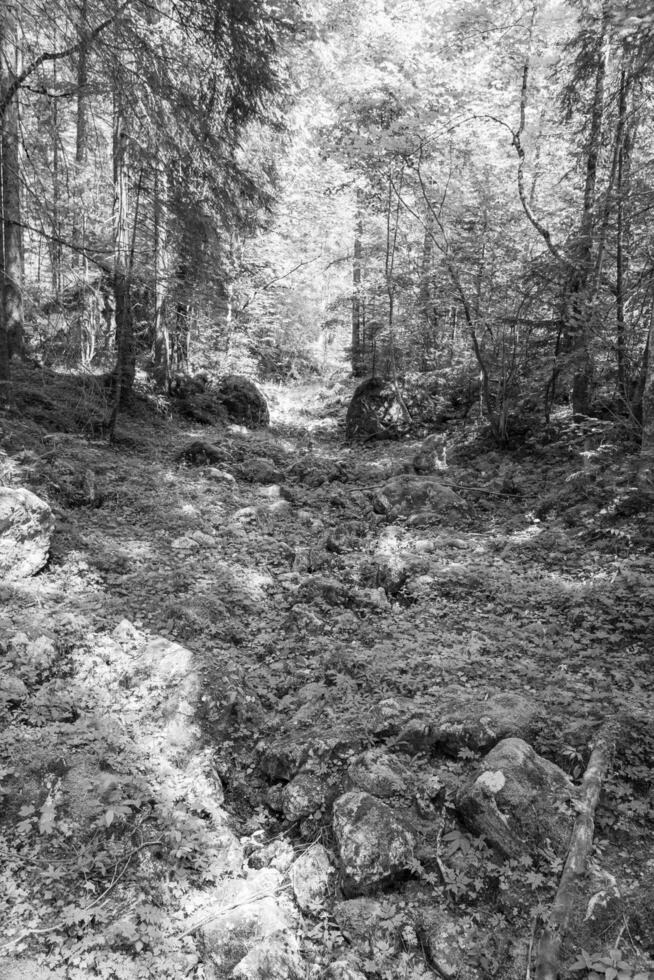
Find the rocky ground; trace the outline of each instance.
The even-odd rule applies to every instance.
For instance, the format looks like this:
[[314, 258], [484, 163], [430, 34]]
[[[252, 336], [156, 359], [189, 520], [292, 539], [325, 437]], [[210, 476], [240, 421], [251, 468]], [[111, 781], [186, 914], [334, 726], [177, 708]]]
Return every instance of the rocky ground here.
[[530, 976], [543, 920], [552, 904], [579, 806], [579, 786], [598, 732], [615, 732], [615, 752], [595, 817], [593, 858], [576, 896], [561, 956], [564, 976], [642, 978], [654, 969], [654, 862], [652, 858], [654, 515], [651, 495], [635, 486], [631, 462], [607, 427], [581, 431], [561, 417], [548, 437], [503, 454], [492, 449], [473, 425], [450, 434], [448, 454], [425, 466], [423, 440], [346, 446], [341, 437], [346, 388], [267, 389], [272, 423], [266, 430], [203, 426], [168, 418], [166, 403], [145, 402], [121, 423], [114, 447], [54, 424], [50, 406], [0, 415], [2, 484], [29, 489], [50, 504], [55, 519], [48, 565], [36, 575], [8, 577], [0, 588], [0, 790], [0, 975], [5, 978], [330, 978], [338, 980], [435, 976], [476, 980]]

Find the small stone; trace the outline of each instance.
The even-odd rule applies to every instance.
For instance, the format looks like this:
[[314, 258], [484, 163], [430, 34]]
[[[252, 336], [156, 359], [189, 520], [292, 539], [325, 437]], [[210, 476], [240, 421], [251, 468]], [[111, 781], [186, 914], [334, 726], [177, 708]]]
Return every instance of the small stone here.
[[345, 959], [340, 959], [330, 964], [325, 975], [326, 980], [366, 980], [366, 976], [350, 962]]
[[379, 798], [386, 798], [406, 792], [410, 773], [394, 756], [376, 749], [370, 749], [358, 756], [349, 767], [348, 774], [350, 780], [354, 786]]
[[199, 546], [198, 542], [192, 538], [187, 536], [182, 536], [173, 540], [170, 546], [173, 550], [182, 551], [189, 551], [196, 550]]
[[213, 467], [209, 467], [206, 471], [206, 477], [215, 482], [221, 482], [229, 484], [236, 484], [236, 478], [229, 472]]
[[290, 872], [291, 883], [296, 900], [302, 911], [308, 911], [322, 902], [328, 893], [332, 877], [334, 873], [326, 850], [322, 845], [316, 844], [311, 847], [300, 856], [293, 865]]
[[28, 695], [28, 690], [24, 682], [19, 678], [11, 674], [0, 674], [0, 704], [19, 705]]
[[306, 973], [306, 967], [297, 951], [285, 936], [276, 936], [256, 946], [236, 965], [230, 976], [236, 980], [304, 980]]
[[295, 853], [293, 847], [288, 841], [281, 839], [273, 841], [252, 853], [249, 858], [249, 865], [254, 868], [259, 868], [271, 867], [284, 874], [291, 866], [295, 858]]
[[282, 794], [283, 811], [287, 820], [294, 822], [304, 817], [312, 814], [323, 806], [325, 798], [324, 787], [324, 780], [312, 773], [300, 773], [283, 789]]
[[217, 543], [216, 539], [212, 536], [204, 532], [198, 530], [193, 532], [190, 536], [197, 544], [206, 547], [215, 547]]

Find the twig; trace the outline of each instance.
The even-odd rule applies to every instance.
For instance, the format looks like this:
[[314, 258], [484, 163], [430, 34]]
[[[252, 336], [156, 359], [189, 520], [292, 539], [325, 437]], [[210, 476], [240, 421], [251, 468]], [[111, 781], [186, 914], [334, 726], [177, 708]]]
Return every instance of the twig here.
[[273, 898], [281, 892], [289, 888], [290, 884], [271, 892], [260, 893], [248, 897], [247, 900], [234, 903], [213, 911], [198, 921], [181, 933], [177, 934], [176, 938], [180, 939], [184, 938], [203, 926], [226, 913], [266, 898]]
[[436, 863], [444, 885], [447, 886], [448, 882], [447, 871], [440, 857], [440, 846], [442, 841], [442, 837], [445, 824], [445, 805], [442, 806], [441, 813], [441, 820], [435, 844], [435, 851]]
[[534, 943], [537, 920], [535, 916], [532, 920], [532, 926], [527, 956], [527, 965], [525, 977], [525, 980], [530, 980], [531, 976], [531, 961]]
[[[110, 884], [101, 894], [88, 905], [82, 908], [82, 912], [87, 912], [99, 905], [120, 880], [124, 875], [131, 860], [137, 853], [147, 847], [163, 843], [159, 838], [158, 840], [146, 841], [133, 850], [127, 857], [120, 873], [116, 874], [117, 864], [114, 869], [114, 875]], [[0, 947], [0, 952], [13, 946], [32, 936], [47, 934], [70, 924], [64, 920], [61, 920], [52, 925], [44, 928], [26, 930]]]

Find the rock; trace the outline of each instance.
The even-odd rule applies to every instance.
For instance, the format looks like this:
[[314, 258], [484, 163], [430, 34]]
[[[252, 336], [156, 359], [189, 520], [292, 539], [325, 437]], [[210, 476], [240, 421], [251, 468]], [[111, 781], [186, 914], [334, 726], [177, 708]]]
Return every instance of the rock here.
[[287, 841], [283, 839], [277, 839], [264, 846], [250, 854], [248, 861], [250, 867], [257, 869], [268, 867], [272, 868], [284, 874], [291, 866], [295, 859], [295, 853], [291, 844]]
[[67, 970], [63, 967], [51, 969], [34, 959], [13, 957], [0, 957], [0, 975], [3, 980], [65, 980]]
[[47, 562], [51, 538], [54, 527], [54, 519], [50, 506], [33, 493], [23, 488], [0, 487], [0, 580], [11, 581], [28, 577], [39, 571]]
[[398, 736], [398, 744], [407, 751], [414, 753], [440, 750], [456, 758], [462, 748], [478, 751], [486, 750], [508, 736], [526, 736], [538, 715], [538, 709], [525, 696], [512, 692], [498, 692], [486, 700], [472, 699], [453, 699], [444, 703], [438, 710], [438, 716], [435, 721], [425, 714], [411, 718]]
[[18, 677], [8, 673], [2, 673], [0, 676], [0, 706], [7, 705], [13, 707], [18, 706], [28, 695], [28, 690], [24, 682]]
[[302, 573], [315, 573], [327, 567], [331, 561], [326, 551], [319, 547], [303, 546], [298, 546], [294, 549], [293, 566], [293, 570]]
[[561, 858], [567, 853], [573, 821], [569, 806], [574, 794], [574, 788], [569, 778], [559, 767], [538, 755], [528, 743], [518, 738], [509, 738], [502, 741], [490, 751], [460, 793], [457, 802], [457, 807], [464, 822], [472, 832], [487, 839], [490, 844], [507, 857], [518, 858], [524, 853], [533, 854], [537, 848], [549, 845]]
[[365, 380], [358, 385], [353, 394], [347, 412], [345, 434], [346, 439], [397, 437], [397, 427], [402, 421], [402, 411], [397, 392], [391, 381], [378, 377], [373, 377]]
[[366, 980], [366, 976], [355, 966], [346, 959], [339, 959], [330, 964], [325, 975], [326, 980]]
[[236, 980], [303, 980], [306, 976], [306, 965], [302, 960], [296, 948], [296, 943], [285, 937], [273, 937], [272, 939], [257, 945], [238, 963], [230, 975]]
[[290, 880], [297, 903], [303, 911], [308, 911], [322, 902], [328, 894], [330, 884], [334, 874], [327, 852], [321, 844], [315, 844], [306, 850], [293, 864], [290, 871]]
[[221, 379], [216, 389], [216, 394], [224, 406], [231, 421], [251, 429], [261, 428], [267, 426], [270, 420], [268, 407], [265, 398], [253, 382], [246, 378], [238, 375], [228, 375]]
[[368, 897], [360, 897], [336, 903], [334, 907], [334, 917], [340, 930], [346, 938], [352, 942], [373, 938], [378, 933], [380, 924], [387, 915], [381, 902], [376, 899]]
[[228, 472], [215, 467], [209, 467], [206, 472], [207, 478], [215, 482], [220, 482], [230, 484], [236, 484], [236, 479], [232, 474]]
[[416, 935], [430, 962], [439, 976], [450, 980], [477, 980], [479, 974], [477, 968], [467, 963], [469, 953], [474, 943], [474, 925], [469, 917], [455, 916], [445, 909], [433, 908], [426, 912], [421, 913], [416, 924]]
[[406, 560], [396, 554], [392, 556], [376, 556], [369, 560], [362, 563], [360, 567], [360, 581], [362, 585], [378, 588], [382, 588], [387, 595], [395, 596], [402, 590], [409, 577], [409, 566]]
[[190, 538], [199, 545], [205, 547], [212, 548], [217, 546], [217, 539], [211, 535], [197, 529], [190, 534]]
[[283, 936], [293, 928], [296, 918], [296, 913], [290, 900], [280, 892], [282, 881], [281, 874], [272, 868], [258, 871], [251, 871], [246, 878], [225, 879], [221, 880], [220, 897], [216, 899], [214, 907], [203, 906], [201, 919], [202, 923], [198, 930], [202, 938], [205, 950], [214, 966], [223, 970], [224, 976], [265, 939], [268, 944], [278, 935]]
[[193, 421], [206, 425], [224, 425], [229, 421], [229, 416], [221, 400], [214, 391], [209, 391], [193, 394], [178, 400], [178, 408], [183, 416]]
[[310, 772], [300, 773], [282, 789], [282, 802], [284, 814], [287, 820], [294, 822], [321, 809], [325, 801], [324, 779]]
[[387, 516], [408, 516], [426, 512], [448, 515], [455, 512], [464, 513], [467, 507], [463, 499], [451, 489], [432, 477], [407, 474], [398, 476], [389, 481], [373, 495], [373, 505], [375, 512]]
[[231, 461], [231, 454], [220, 446], [208, 442], [204, 440], [193, 440], [179, 451], [176, 457], [178, 461], [194, 466], [204, 466], [208, 464], [222, 463], [226, 461]]
[[357, 788], [379, 798], [387, 798], [406, 792], [410, 774], [409, 770], [395, 757], [378, 749], [369, 749], [354, 759], [348, 770], [348, 776], [351, 783]]
[[143, 638], [143, 635], [135, 625], [128, 620], [123, 618], [116, 626], [111, 634], [114, 640], [120, 644], [126, 646], [133, 646], [139, 644]]
[[286, 735], [273, 743], [261, 743], [257, 747], [260, 754], [259, 763], [260, 770], [272, 781], [283, 780], [291, 780], [300, 770], [308, 758], [310, 746], [293, 742]]
[[305, 580], [298, 591], [298, 601], [309, 602], [316, 600], [321, 600], [331, 606], [345, 605], [351, 603], [353, 599], [353, 592], [337, 578], [321, 574], [314, 574]]
[[384, 739], [397, 737], [406, 725], [406, 721], [414, 709], [412, 699], [389, 697], [381, 700], [372, 707], [367, 724], [371, 732], [376, 736]]
[[387, 882], [404, 873], [413, 860], [415, 837], [387, 805], [366, 792], [352, 791], [340, 797], [334, 805], [333, 826], [339, 852], [344, 892], [348, 895], [366, 894], [376, 885]]
[[239, 475], [246, 481], [251, 483], [271, 485], [278, 485], [283, 478], [280, 472], [272, 461], [263, 457], [255, 457], [244, 462], [239, 468]]
[[173, 550], [180, 551], [193, 551], [199, 548], [199, 543], [192, 538], [187, 536], [182, 536], [173, 540], [170, 545]]

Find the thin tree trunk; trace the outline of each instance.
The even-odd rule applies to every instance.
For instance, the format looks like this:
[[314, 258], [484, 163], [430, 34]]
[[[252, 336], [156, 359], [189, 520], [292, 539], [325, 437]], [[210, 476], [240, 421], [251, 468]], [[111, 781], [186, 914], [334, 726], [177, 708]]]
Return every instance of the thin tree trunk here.
[[20, 196], [19, 111], [17, 90], [9, 97], [14, 88], [14, 80], [20, 72], [19, 53], [17, 43], [17, 21], [16, 4], [9, 2], [4, 5], [3, 16], [0, 23], [0, 92], [2, 104], [5, 108], [1, 121], [0, 170], [1, 178], [2, 234], [0, 244], [0, 270], [2, 274], [2, 288], [0, 326], [0, 380], [8, 380], [10, 373], [9, 363], [12, 355], [23, 351], [23, 264]]
[[362, 241], [363, 231], [362, 208], [362, 191], [357, 187], [356, 196], [356, 210], [354, 232], [352, 278], [352, 323], [351, 346], [351, 359], [352, 373], [354, 377], [362, 377], [366, 371], [365, 344], [365, 339], [363, 334], [361, 284], [362, 278]]
[[113, 172], [114, 201], [113, 206], [113, 239], [114, 249], [113, 272], [113, 287], [115, 306], [116, 336], [116, 363], [113, 374], [113, 403], [108, 427], [110, 438], [113, 432], [120, 407], [124, 407], [131, 391], [135, 375], [135, 358], [130, 288], [130, 250], [128, 228], [127, 148], [128, 142], [126, 115], [121, 91], [122, 77], [117, 79], [117, 90], [114, 95]]
[[591, 407], [592, 384], [594, 368], [590, 346], [591, 340], [591, 320], [595, 295], [589, 295], [589, 287], [591, 283], [595, 201], [596, 197], [597, 177], [604, 113], [604, 91], [609, 48], [607, 37], [607, 15], [605, 10], [601, 36], [598, 40], [598, 51], [593, 100], [588, 141], [586, 151], [586, 174], [584, 190], [583, 211], [578, 234], [578, 247], [574, 256], [575, 269], [568, 281], [563, 304], [566, 339], [574, 362], [574, 372], [572, 394], [572, 406], [574, 415], [588, 415]]
[[648, 483], [654, 483], [654, 357], [652, 357], [652, 346], [654, 342], [654, 310], [650, 319], [650, 328], [643, 357], [640, 405], [640, 414], [642, 422], [642, 430], [639, 472], [641, 481]]
[[84, 255], [85, 233], [85, 216], [84, 199], [85, 171], [88, 161], [89, 143], [88, 56], [88, 45], [85, 39], [88, 31], [88, 0], [81, 0], [77, 33], [80, 45], [78, 55], [77, 78], [76, 133], [75, 162], [76, 166], [76, 178], [75, 185], [76, 197], [71, 234], [73, 247], [71, 259], [72, 268], [77, 270], [79, 300], [77, 314], [77, 334], [75, 341], [82, 364], [89, 364], [95, 354], [97, 322], [91, 308], [88, 278], [88, 262]]
[[[388, 298], [388, 324], [391, 374], [396, 397], [405, 423], [410, 423], [412, 419], [400, 389], [397, 368], [394, 316], [395, 295], [394, 272], [394, 264], [399, 226], [399, 218], [401, 203], [400, 192], [397, 195], [397, 203], [394, 215], [394, 229], [391, 237], [391, 222], [393, 218], [392, 198], [394, 187], [391, 175], [389, 179], [389, 191], [387, 212], [386, 233], [385, 276]], [[400, 173], [400, 191], [403, 173]]]
[[167, 238], [166, 177], [162, 168], [158, 167], [155, 172], [154, 197], [154, 249], [155, 253], [154, 320], [154, 363], [155, 375], [159, 383], [167, 390], [169, 384], [171, 364], [170, 339], [166, 316], [167, 294]]

